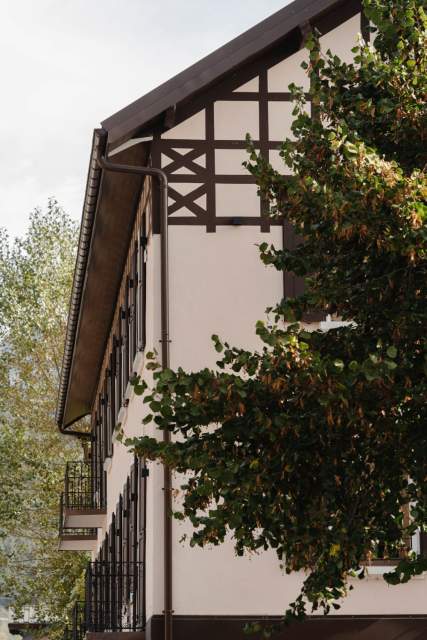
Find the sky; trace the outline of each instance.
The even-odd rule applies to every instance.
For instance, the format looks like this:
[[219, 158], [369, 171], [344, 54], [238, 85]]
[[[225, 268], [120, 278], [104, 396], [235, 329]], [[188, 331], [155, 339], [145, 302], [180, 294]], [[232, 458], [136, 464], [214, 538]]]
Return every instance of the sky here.
[[73, 218], [80, 220], [93, 129], [104, 119], [269, 15], [288, 4], [289, 0], [50, 0], [0, 0], [0, 226], [7, 229], [11, 238], [25, 234], [30, 212], [36, 207], [45, 207], [49, 197], [54, 196]]

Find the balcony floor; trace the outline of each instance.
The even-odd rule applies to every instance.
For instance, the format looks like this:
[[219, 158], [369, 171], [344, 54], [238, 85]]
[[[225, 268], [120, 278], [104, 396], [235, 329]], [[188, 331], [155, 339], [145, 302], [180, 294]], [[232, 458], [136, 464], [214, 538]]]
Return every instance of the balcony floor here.
[[97, 535], [61, 535], [59, 541], [58, 549], [64, 551], [96, 551], [97, 545]]
[[76, 509], [64, 508], [64, 527], [69, 528], [101, 528], [105, 523], [106, 513], [106, 509]]

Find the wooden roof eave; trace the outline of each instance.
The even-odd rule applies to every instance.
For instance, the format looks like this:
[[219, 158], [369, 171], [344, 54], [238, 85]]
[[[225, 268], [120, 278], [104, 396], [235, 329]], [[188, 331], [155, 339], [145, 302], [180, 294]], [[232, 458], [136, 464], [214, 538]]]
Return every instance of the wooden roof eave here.
[[[105, 132], [97, 130], [94, 135], [86, 196], [68, 321], [56, 417], [57, 422], [61, 429], [67, 429], [75, 422], [91, 411], [113, 314], [143, 181], [140, 176], [100, 171], [97, 162], [106, 145]], [[149, 144], [139, 143], [125, 149], [115, 155], [115, 161], [125, 164], [142, 165], [147, 161]]]

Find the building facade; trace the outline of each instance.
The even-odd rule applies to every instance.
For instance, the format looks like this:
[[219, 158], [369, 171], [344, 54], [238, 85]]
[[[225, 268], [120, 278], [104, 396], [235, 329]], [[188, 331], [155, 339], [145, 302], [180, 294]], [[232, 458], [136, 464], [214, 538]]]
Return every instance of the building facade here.
[[[320, 30], [322, 46], [350, 62], [358, 33], [368, 36], [359, 1], [296, 0], [282, 10], [102, 123], [94, 132], [68, 326], [57, 415], [60, 430], [87, 441], [85, 461], [67, 464], [61, 507], [60, 548], [91, 551], [92, 558], [86, 573], [86, 602], [76, 604], [74, 627], [79, 635], [128, 632], [148, 639], [243, 638], [244, 621], [280, 618], [287, 604], [299, 593], [303, 575], [285, 576], [273, 551], [241, 558], [235, 556], [231, 539], [218, 548], [195, 549], [180, 540], [191, 531], [188, 524], [172, 520], [170, 510], [182, 480], [163, 467], [137, 459], [116, 439], [118, 424], [129, 437], [144, 434], [159, 437], [152, 426], [141, 425], [146, 409], [128, 381], [136, 373], [150, 383], [150, 371], [146, 369], [146, 353], [156, 348], [163, 365], [191, 370], [215, 366], [216, 354], [209, 337], [216, 332], [234, 345], [252, 349], [259, 347], [254, 327], [270, 304], [302, 292], [303, 282], [290, 273], [281, 274], [262, 265], [256, 245], [264, 241], [289, 246], [296, 241], [289, 223], [268, 219], [253, 178], [241, 164], [246, 158], [246, 136], [249, 132], [257, 149], [279, 170], [285, 170], [278, 153], [282, 139], [291, 136], [292, 108], [288, 86], [292, 82], [303, 86], [309, 98], [308, 80], [300, 65], [307, 56], [303, 42], [312, 28]], [[368, 566], [368, 578], [344, 601], [340, 614], [323, 619], [312, 618], [300, 628], [283, 632], [283, 638], [427, 638], [427, 622], [423, 616], [427, 591], [424, 576], [400, 587], [388, 587], [380, 577], [396, 559], [383, 556]], [[87, 414], [91, 419], [90, 435], [75, 430], [72, 424]], [[328, 329], [332, 322], [319, 314], [306, 319], [310, 326]], [[412, 547], [420, 549], [420, 536], [414, 536]]]

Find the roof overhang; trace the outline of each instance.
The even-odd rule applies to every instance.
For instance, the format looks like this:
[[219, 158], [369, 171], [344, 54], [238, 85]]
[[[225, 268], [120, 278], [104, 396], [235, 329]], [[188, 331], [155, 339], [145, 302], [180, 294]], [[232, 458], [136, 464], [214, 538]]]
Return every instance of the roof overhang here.
[[[67, 428], [91, 411], [106, 343], [108, 338], [116, 301], [142, 186], [142, 177], [134, 175], [104, 172], [98, 167], [98, 158], [104, 153], [107, 146], [107, 134], [102, 130], [95, 130], [93, 139], [83, 214], [68, 322], [57, 410], [57, 421], [61, 428]], [[134, 165], [145, 165], [148, 155], [147, 144], [142, 142], [115, 153], [114, 160], [120, 163]]]

